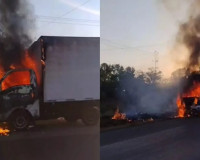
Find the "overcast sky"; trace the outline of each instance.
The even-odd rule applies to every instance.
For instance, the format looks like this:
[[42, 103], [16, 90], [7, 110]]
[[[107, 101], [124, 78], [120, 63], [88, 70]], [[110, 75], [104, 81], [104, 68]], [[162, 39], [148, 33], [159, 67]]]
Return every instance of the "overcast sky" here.
[[30, 2], [34, 15], [36, 24], [35, 31], [33, 35], [33, 39], [37, 39], [42, 35], [65, 36], [99, 36], [100, 34], [99, 29], [100, 31], [100, 21], [99, 23], [100, 17], [100, 4], [99, 0], [32, 0], [28, 2]]
[[170, 53], [169, 53], [174, 43], [175, 38], [178, 30], [179, 23], [185, 20], [186, 11], [188, 10], [188, 3], [179, 3], [186, 0], [116, 0], [101, 0], [101, 26], [100, 30], [101, 34], [101, 63], [105, 62], [113, 64], [118, 63], [125, 66], [131, 66], [141, 70], [146, 70], [151, 67], [154, 67], [154, 55], [155, 51], [159, 52], [158, 58], [159, 60], [157, 65], [162, 72], [163, 70], [163, 75], [167, 77], [170, 76], [171, 72], [177, 68], [181, 67], [181, 65], [174, 61]]

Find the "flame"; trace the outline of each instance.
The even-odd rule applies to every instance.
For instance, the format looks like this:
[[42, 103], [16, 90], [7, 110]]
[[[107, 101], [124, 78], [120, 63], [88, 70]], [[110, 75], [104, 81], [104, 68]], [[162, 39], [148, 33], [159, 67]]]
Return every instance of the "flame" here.
[[[188, 97], [200, 97], [200, 82], [195, 82], [194, 80], [193, 85], [189, 91], [184, 93], [180, 95], [178, 95], [177, 99], [178, 113], [178, 117], [184, 117], [185, 115], [185, 110], [186, 112], [184, 101], [183, 103], [183, 98]], [[199, 99], [195, 98], [194, 103], [195, 104], [197, 104], [198, 100]]]
[[196, 99], [195, 97], [194, 104], [195, 105], [197, 105], [198, 101], [197, 97]]
[[120, 114], [119, 109], [118, 106], [112, 118], [114, 120], [124, 120], [128, 119], [126, 118], [126, 114], [125, 113], [121, 113]]
[[11, 64], [10, 69], [16, 69], [16, 68], [13, 64], [12, 66]]
[[6, 78], [2, 83], [2, 90], [5, 90], [13, 86], [22, 85], [29, 85], [30, 83], [30, 81], [29, 76], [30, 78], [30, 73], [27, 71], [21, 71], [17, 72], [14, 72], [6, 77]]
[[[20, 71], [18, 72], [14, 72], [6, 77], [6, 78], [2, 83], [2, 90], [5, 90], [10, 87], [20, 85], [30, 85], [30, 73], [27, 71]], [[36, 62], [30, 55], [28, 51], [26, 51], [25, 54], [24, 58], [22, 60], [21, 64], [11, 64], [9, 68], [11, 69], [15, 69], [26, 68], [34, 70], [35, 74], [36, 74], [37, 80], [38, 85], [40, 85], [41, 78], [38, 66], [39, 66]], [[6, 73], [2, 66], [0, 66], [0, 78], [2, 78], [5, 74]]]
[[183, 118], [185, 114], [185, 105], [183, 101], [182, 100], [180, 95], [178, 95], [176, 103], [177, 103], [178, 109], [178, 117]]
[[9, 135], [10, 130], [6, 129], [0, 128], [0, 135], [7, 136]]
[[24, 60], [22, 61], [23, 65], [27, 68], [33, 69], [36, 75], [38, 84], [40, 84], [41, 78], [40, 77], [40, 73], [38, 67], [38, 65], [35, 61], [30, 55], [28, 51], [26, 51]]
[[44, 60], [41, 60], [41, 63], [44, 67], [46, 65]]

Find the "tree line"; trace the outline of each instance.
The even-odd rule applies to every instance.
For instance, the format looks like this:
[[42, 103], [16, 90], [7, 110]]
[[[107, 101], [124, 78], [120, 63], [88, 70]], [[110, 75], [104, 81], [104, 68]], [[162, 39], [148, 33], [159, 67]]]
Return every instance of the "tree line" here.
[[112, 64], [102, 63], [100, 69], [100, 86], [101, 94], [100, 92], [101, 104], [101, 114], [103, 114], [107, 111], [110, 110], [114, 110], [118, 105], [125, 106], [128, 104], [132, 104], [133, 106], [137, 104], [137, 99], [139, 98], [140, 94], [137, 93], [141, 91], [139, 90], [143, 90], [151, 88], [156, 88], [157, 84], [161, 81], [162, 77], [162, 73], [161, 71], [157, 71], [153, 68], [149, 68], [147, 72], [140, 71], [136, 71], [134, 67], [123, 67], [122, 65], [118, 64]]

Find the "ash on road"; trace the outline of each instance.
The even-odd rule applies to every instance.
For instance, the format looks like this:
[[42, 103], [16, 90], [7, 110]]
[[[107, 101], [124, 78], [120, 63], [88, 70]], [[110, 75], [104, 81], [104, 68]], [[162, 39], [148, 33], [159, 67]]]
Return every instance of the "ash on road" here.
[[86, 126], [82, 124], [84, 123], [78, 122], [73, 124], [67, 123], [67, 121], [54, 120], [50, 121], [38, 121], [36, 127], [32, 128], [27, 131], [19, 132], [11, 132], [9, 136], [0, 136], [0, 160], [67, 160], [99, 160], [99, 126]]
[[101, 160], [156, 160], [199, 160], [200, 158], [200, 121], [199, 117], [194, 119], [178, 119], [156, 122], [139, 126], [103, 132], [101, 134], [101, 146], [100, 150]]

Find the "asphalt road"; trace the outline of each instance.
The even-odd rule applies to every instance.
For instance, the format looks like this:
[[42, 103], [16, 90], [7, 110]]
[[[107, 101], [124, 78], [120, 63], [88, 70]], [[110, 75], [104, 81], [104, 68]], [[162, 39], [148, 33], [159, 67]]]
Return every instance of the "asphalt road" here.
[[50, 121], [38, 121], [36, 127], [32, 128], [27, 131], [19, 132], [13, 132], [8, 136], [0, 136], [0, 160], [99, 160], [99, 126], [86, 126], [79, 122], [74, 124], [70, 124], [65, 121], [55, 120]]
[[101, 134], [101, 146], [100, 150], [101, 160], [170, 160], [200, 160], [200, 121], [199, 117], [194, 119], [179, 119], [156, 122], [139, 126], [109, 131], [103, 132]]

